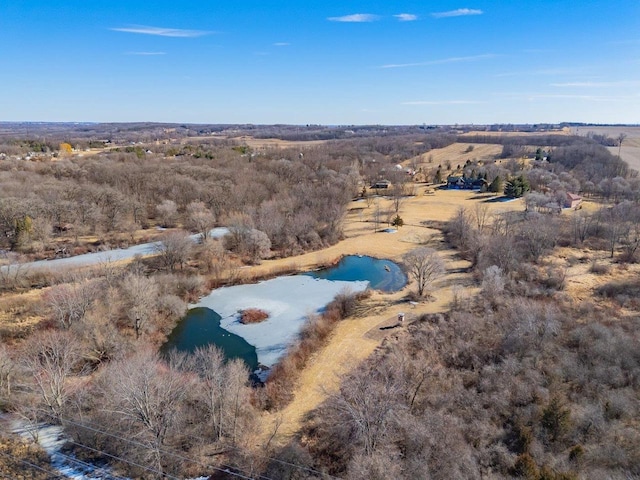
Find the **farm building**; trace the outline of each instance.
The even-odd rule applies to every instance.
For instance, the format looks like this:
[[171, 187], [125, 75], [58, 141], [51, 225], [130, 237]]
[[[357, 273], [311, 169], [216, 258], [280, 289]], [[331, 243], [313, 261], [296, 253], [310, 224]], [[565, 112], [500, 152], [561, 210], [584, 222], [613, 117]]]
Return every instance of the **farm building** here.
[[371, 188], [376, 189], [386, 189], [390, 188], [391, 184], [391, 182], [387, 180], [380, 180], [372, 184]]
[[576, 194], [571, 193], [567, 193], [565, 199], [565, 201], [563, 207], [566, 208], [577, 208], [582, 202], [582, 197]]
[[466, 177], [454, 176], [448, 176], [447, 179], [447, 188], [452, 189], [480, 189], [488, 184], [486, 180], [481, 178], [475, 179], [470, 178]]

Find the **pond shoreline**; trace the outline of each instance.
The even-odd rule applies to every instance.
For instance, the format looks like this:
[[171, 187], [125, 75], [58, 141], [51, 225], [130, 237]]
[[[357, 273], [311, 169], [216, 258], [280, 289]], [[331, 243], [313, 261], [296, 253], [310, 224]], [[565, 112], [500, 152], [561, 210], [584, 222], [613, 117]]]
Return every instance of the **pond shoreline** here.
[[[400, 267], [392, 261], [368, 256], [350, 255], [331, 262], [333, 267], [306, 271], [295, 274], [289, 273], [293, 270], [288, 266], [286, 276], [272, 271], [257, 282], [236, 284], [215, 289], [195, 303], [184, 318], [178, 322], [161, 348], [164, 352], [174, 347], [183, 351], [190, 351], [199, 346], [212, 343], [222, 349], [230, 359], [240, 355], [238, 346], [243, 343], [239, 337], [255, 348], [260, 366], [272, 367], [283, 359], [291, 346], [297, 343], [309, 317], [321, 315], [339, 296], [349, 293], [359, 294], [371, 288], [391, 292], [403, 289], [407, 282], [406, 276]], [[259, 323], [243, 324], [239, 319], [239, 312], [256, 307], [268, 314], [268, 318]], [[216, 327], [210, 327], [203, 319], [202, 314], [217, 321]], [[255, 370], [256, 362], [249, 361], [248, 366]], [[240, 356], [247, 361], [247, 352]]]

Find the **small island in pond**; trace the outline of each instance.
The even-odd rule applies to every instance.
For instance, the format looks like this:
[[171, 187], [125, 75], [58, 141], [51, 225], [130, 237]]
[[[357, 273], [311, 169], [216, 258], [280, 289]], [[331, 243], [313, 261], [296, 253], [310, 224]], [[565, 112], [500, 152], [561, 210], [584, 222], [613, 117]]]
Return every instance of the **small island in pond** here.
[[263, 310], [255, 308], [250, 308], [239, 311], [240, 315], [239, 323], [246, 324], [250, 324], [259, 323], [269, 318], [269, 314]]

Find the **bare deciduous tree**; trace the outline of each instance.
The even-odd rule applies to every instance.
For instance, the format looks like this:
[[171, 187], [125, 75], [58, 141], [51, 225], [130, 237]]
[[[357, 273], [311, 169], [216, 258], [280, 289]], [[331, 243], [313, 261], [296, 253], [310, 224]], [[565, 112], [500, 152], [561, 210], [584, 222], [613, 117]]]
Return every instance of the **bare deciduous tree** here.
[[16, 366], [12, 358], [6, 345], [0, 345], [0, 400], [9, 397], [11, 394], [11, 389], [14, 373], [15, 375]]
[[215, 217], [211, 210], [202, 202], [191, 202], [187, 207], [186, 211], [187, 215], [187, 227], [201, 235], [203, 240], [208, 239], [210, 231], [215, 224]]
[[164, 457], [163, 446], [168, 436], [174, 435], [181, 426], [182, 413], [185, 406], [183, 402], [193, 385], [193, 380], [187, 375], [171, 368], [158, 358], [157, 354], [149, 349], [144, 349], [129, 358], [114, 362], [107, 368], [100, 380], [99, 388], [102, 394], [104, 404], [102, 408], [110, 429], [116, 429], [131, 438], [136, 438], [136, 442], [123, 445], [113, 445], [114, 450], [125, 449], [129, 454], [143, 462], [153, 465], [159, 472], [164, 470]]
[[419, 297], [423, 297], [433, 282], [439, 278], [444, 273], [445, 269], [444, 263], [438, 254], [434, 249], [426, 247], [420, 247], [407, 253], [403, 257], [403, 263], [409, 275], [414, 278], [417, 284], [417, 293]]
[[156, 212], [159, 218], [160, 222], [163, 227], [174, 227], [176, 224], [178, 214], [176, 202], [166, 199], [161, 202], [156, 208]]
[[159, 292], [157, 283], [154, 279], [138, 274], [133, 273], [124, 278], [121, 288], [125, 312], [136, 334], [136, 340], [140, 337], [141, 333], [149, 328], [149, 321], [157, 312], [158, 294]]
[[618, 157], [621, 157], [621, 147], [624, 141], [627, 137], [627, 134], [623, 133], [620, 133], [616, 139], [618, 144]]
[[186, 262], [193, 247], [193, 242], [186, 232], [172, 232], [165, 236], [157, 245], [156, 250], [158, 253], [162, 264], [171, 271], [174, 271], [177, 265], [179, 265], [181, 269]]
[[28, 387], [39, 399], [39, 403], [58, 419], [62, 415], [67, 402], [72, 393], [72, 389], [68, 381], [69, 378], [79, 366], [81, 359], [81, 352], [80, 347], [74, 335], [68, 332], [54, 331], [42, 331], [35, 334], [26, 341], [21, 359], [22, 363], [29, 374], [30, 380]]
[[68, 283], [55, 286], [50, 289], [44, 296], [45, 302], [51, 312], [52, 319], [56, 321], [61, 328], [67, 329], [77, 322], [82, 320], [90, 307], [99, 294], [99, 288], [96, 281], [77, 278]]
[[484, 230], [488, 223], [490, 217], [489, 214], [489, 210], [488, 206], [484, 204], [479, 203], [474, 206], [474, 217], [478, 231], [481, 232]]

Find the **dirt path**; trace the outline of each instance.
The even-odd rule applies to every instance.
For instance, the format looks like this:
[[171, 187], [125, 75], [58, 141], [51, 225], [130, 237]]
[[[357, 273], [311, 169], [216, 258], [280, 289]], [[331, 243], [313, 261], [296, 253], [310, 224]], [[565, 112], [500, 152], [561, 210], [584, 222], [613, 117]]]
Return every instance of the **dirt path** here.
[[[475, 204], [482, 201], [471, 191], [439, 191], [434, 195], [421, 195], [406, 200], [399, 213], [409, 225], [399, 229], [397, 233], [374, 232], [374, 225], [371, 221], [374, 205], [367, 207], [361, 202], [354, 203], [345, 223], [346, 239], [338, 244], [321, 251], [292, 258], [266, 262], [258, 268], [266, 270], [293, 264], [301, 268], [332, 260], [346, 254], [366, 254], [398, 261], [404, 253], [428, 241], [437, 248], [445, 261], [447, 272], [443, 278], [436, 283], [432, 301], [415, 304], [406, 301], [405, 296], [414, 286], [410, 284], [401, 291], [391, 294], [376, 292], [365, 303], [371, 310], [367, 316], [348, 319], [338, 324], [325, 347], [314, 355], [296, 383], [292, 402], [280, 412], [264, 415], [263, 440], [267, 441], [277, 427], [277, 432], [271, 444], [283, 445], [298, 432], [305, 415], [316, 407], [329, 395], [339, 390], [339, 377], [348, 372], [369, 356], [380, 344], [385, 337], [396, 334], [396, 329], [380, 330], [381, 326], [396, 324], [398, 313], [404, 312], [407, 323], [422, 314], [445, 312], [456, 294], [468, 299], [476, 293], [470, 274], [464, 272], [469, 263], [457, 259], [455, 251], [446, 248], [439, 231], [421, 226], [422, 221], [443, 221], [451, 217], [461, 205], [473, 209]], [[487, 203], [491, 212], [519, 209], [524, 208], [520, 200], [506, 204]], [[390, 204], [390, 200], [378, 199], [386, 209]]]

